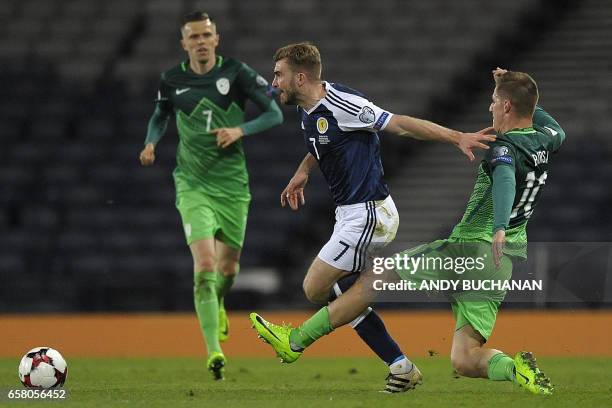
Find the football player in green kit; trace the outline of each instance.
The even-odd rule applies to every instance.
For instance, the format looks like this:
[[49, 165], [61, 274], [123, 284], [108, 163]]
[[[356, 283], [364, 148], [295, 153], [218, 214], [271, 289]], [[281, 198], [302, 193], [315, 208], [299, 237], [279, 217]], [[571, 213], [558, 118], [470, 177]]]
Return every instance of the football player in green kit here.
[[[421, 282], [461, 278], [507, 282], [512, 276], [513, 261], [527, 258], [527, 224], [540, 197], [548, 175], [549, 160], [559, 149], [565, 138], [565, 133], [558, 123], [537, 104], [539, 95], [536, 83], [528, 74], [498, 69], [493, 71], [495, 86], [490, 107], [497, 139], [491, 143], [480, 165], [474, 188], [461, 221], [454, 228], [449, 238], [416, 247], [400, 253], [401, 257], [421, 260], [417, 267], [398, 261], [387, 273], [390, 280], [401, 279], [420, 286]], [[511, 382], [536, 394], [552, 395], [554, 389], [552, 383], [538, 367], [532, 352], [518, 352], [513, 358], [498, 350], [484, 347], [492, 332], [500, 305], [505, 296], [505, 289], [493, 290], [461, 290], [453, 292], [450, 299], [454, 317], [456, 322], [451, 352], [451, 362], [456, 372], [463, 376]], [[280, 326], [264, 321], [254, 325], [260, 336], [266, 341], [287, 361], [295, 361], [309, 345], [355, 318], [376, 298], [371, 279], [361, 276], [348, 290], [328, 305], [324, 319], [319, 312], [296, 328]], [[472, 264], [465, 276], [436, 265], [436, 260], [464, 261], [471, 258]], [[299, 350], [294, 350], [290, 339], [292, 334], [302, 343]], [[482, 268], [473, 263], [480, 259]]]
[[[230, 288], [238, 272], [240, 255], [244, 240], [249, 204], [251, 198], [242, 137], [263, 131], [281, 123], [283, 119], [282, 112], [269, 94], [267, 81], [243, 62], [217, 55], [216, 51], [219, 41], [216, 25], [206, 13], [198, 11], [184, 16], [181, 26], [181, 44], [189, 57], [186, 61], [162, 73], [155, 110], [149, 122], [145, 145], [140, 155], [141, 164], [146, 167], [154, 163], [156, 145], [164, 134], [171, 116], [175, 115], [179, 138], [177, 153], [177, 165], [173, 173], [176, 190], [176, 205], [181, 217], [186, 239], [192, 254], [194, 266], [194, 303], [201, 330], [208, 350], [207, 366], [216, 380], [223, 379], [226, 361], [219, 343], [228, 337], [228, 322], [222, 299]], [[251, 121], [245, 122], [245, 103], [248, 98], [263, 112]]]
[[[463, 278], [503, 283], [511, 279], [514, 261], [527, 259], [527, 224], [541, 196], [548, 174], [550, 157], [559, 150], [565, 139], [565, 132], [557, 122], [537, 104], [539, 96], [537, 85], [528, 74], [496, 68], [493, 72], [495, 86], [490, 107], [493, 119], [493, 127], [497, 134], [497, 140], [491, 144], [481, 164], [465, 213], [448, 238], [407, 250], [402, 254], [412, 257], [455, 259], [484, 259], [484, 269], [474, 268]], [[499, 308], [506, 294], [504, 289], [458, 291], [451, 295], [451, 306], [456, 323], [451, 352], [451, 362], [456, 372], [463, 376], [489, 379], [495, 381], [510, 381], [536, 394], [552, 395], [554, 388], [550, 380], [538, 367], [531, 352], [518, 352], [513, 358], [498, 350], [486, 347], [486, 342], [492, 333]], [[458, 278], [455, 273], [445, 273], [436, 268], [411, 270], [396, 266], [396, 272], [402, 279], [419, 283], [425, 280], [448, 279]]]

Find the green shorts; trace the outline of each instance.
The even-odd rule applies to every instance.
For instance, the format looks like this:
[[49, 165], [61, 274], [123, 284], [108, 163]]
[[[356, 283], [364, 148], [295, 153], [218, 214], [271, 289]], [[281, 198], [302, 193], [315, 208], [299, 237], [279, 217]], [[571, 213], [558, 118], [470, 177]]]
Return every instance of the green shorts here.
[[238, 199], [212, 196], [197, 190], [184, 190], [176, 193], [176, 206], [181, 216], [186, 239], [188, 246], [198, 240], [210, 238], [218, 239], [233, 248], [238, 249], [242, 247], [244, 242], [250, 198]]
[[438, 240], [405, 251], [400, 254], [415, 258], [422, 258], [417, 268], [397, 266], [395, 271], [401, 279], [415, 282], [418, 286], [423, 281], [449, 280], [458, 281], [458, 289], [452, 292], [450, 299], [457, 330], [469, 324], [487, 340], [492, 333], [499, 307], [505, 296], [505, 291], [501, 289], [479, 290], [463, 290], [463, 281], [469, 281], [474, 287], [479, 281], [502, 282], [510, 279], [512, 274], [512, 259], [506, 255], [503, 256], [501, 266], [497, 269], [493, 262], [490, 243], [484, 241], [480, 242], [465, 242], [454, 240]]

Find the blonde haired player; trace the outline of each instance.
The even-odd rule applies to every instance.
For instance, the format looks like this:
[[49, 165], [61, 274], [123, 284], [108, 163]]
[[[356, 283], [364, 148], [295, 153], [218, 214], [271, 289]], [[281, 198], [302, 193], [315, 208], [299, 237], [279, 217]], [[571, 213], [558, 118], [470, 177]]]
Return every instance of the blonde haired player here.
[[[321, 80], [322, 65], [319, 50], [311, 43], [299, 43], [280, 48], [274, 56], [275, 63], [273, 87], [279, 92], [281, 103], [289, 105], [297, 105], [308, 153], [287, 186], [281, 194], [281, 205], [289, 204], [294, 210], [305, 203], [304, 191], [310, 171], [316, 166], [320, 168], [329, 186], [336, 206], [336, 222], [333, 233], [311, 265], [304, 280], [303, 288], [308, 299], [316, 303], [325, 303], [329, 300], [342, 299], [346, 290], [353, 284], [364, 268], [367, 257], [394, 239], [399, 223], [399, 217], [385, 181], [380, 154], [380, 144], [377, 132], [384, 130], [392, 134], [455, 144], [471, 160], [475, 159], [471, 149], [488, 147], [482, 142], [495, 140], [495, 137], [479, 133], [467, 134], [448, 129], [430, 122], [402, 115], [396, 115], [375, 105], [359, 92], [342, 85]], [[387, 332], [381, 319], [367, 305], [360, 308], [351, 320], [351, 324], [366, 343], [389, 367], [386, 392], [400, 392], [411, 389], [422, 380], [420, 372], [404, 355]], [[285, 362], [289, 363], [296, 360], [304, 349], [317, 338], [331, 331], [330, 311], [325, 307], [297, 329], [292, 330], [266, 322], [261, 316], [251, 313], [251, 320], [258, 333], [272, 345]]]

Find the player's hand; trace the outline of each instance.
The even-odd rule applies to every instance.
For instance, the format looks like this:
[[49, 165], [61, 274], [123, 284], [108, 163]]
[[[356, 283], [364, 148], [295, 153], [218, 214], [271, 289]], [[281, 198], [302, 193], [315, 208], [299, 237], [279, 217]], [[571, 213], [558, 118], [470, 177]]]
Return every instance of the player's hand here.
[[142, 166], [149, 166], [153, 164], [155, 160], [155, 154], [154, 152], [155, 148], [154, 144], [150, 143], [149, 142], [141, 152], [139, 158]]
[[294, 176], [289, 182], [286, 188], [282, 192], [280, 198], [282, 207], [285, 207], [288, 202], [291, 209], [295, 211], [299, 209], [300, 205], [305, 205], [304, 189], [307, 183], [308, 179], [308, 174], [304, 172], [297, 172]]
[[216, 135], [217, 141], [217, 146], [222, 148], [226, 148], [244, 136], [242, 129], [239, 127], [235, 127], [231, 128], [222, 128], [212, 129], [210, 132]]
[[492, 248], [492, 252], [494, 264], [498, 269], [501, 265], [501, 260], [503, 256], [503, 252], [505, 244], [505, 230], [501, 229], [496, 232], [493, 237]]
[[484, 142], [491, 142], [497, 140], [495, 135], [486, 134], [478, 132], [479, 133], [461, 133], [459, 138], [458, 147], [468, 158], [470, 161], [474, 161], [475, 157], [472, 150], [476, 148], [487, 150], [490, 147]]
[[496, 133], [496, 132], [493, 126], [490, 126], [483, 129], [482, 129], [475, 133], [484, 134], [490, 134], [495, 135]]

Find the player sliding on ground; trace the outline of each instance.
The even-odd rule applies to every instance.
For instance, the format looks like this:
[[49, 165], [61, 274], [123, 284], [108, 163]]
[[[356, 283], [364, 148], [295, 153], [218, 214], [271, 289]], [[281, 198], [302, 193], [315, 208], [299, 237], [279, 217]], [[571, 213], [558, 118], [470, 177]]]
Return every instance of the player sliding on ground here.
[[[526, 258], [527, 244], [526, 225], [537, 203], [547, 177], [550, 157], [561, 147], [566, 135], [557, 122], [536, 104], [538, 100], [537, 84], [525, 73], [496, 69], [494, 73], [495, 87], [490, 108], [493, 118], [493, 126], [498, 136], [481, 163], [474, 188], [463, 217], [453, 230], [449, 238], [408, 250], [402, 253], [412, 257], [462, 259], [482, 257], [485, 261], [482, 275], [476, 277], [502, 281], [510, 280], [513, 260]], [[498, 309], [505, 295], [503, 290], [484, 292], [456, 292], [451, 295], [451, 303], [456, 323], [451, 353], [451, 363], [459, 375], [502, 381], [510, 381], [537, 394], [550, 394], [554, 391], [551, 382], [538, 367], [531, 352], [518, 352], [513, 359], [501, 351], [483, 347], [492, 332]], [[362, 275], [359, 280], [344, 294], [296, 329], [281, 327], [267, 322], [255, 314], [256, 329], [279, 354], [288, 356], [291, 361], [297, 360], [306, 346], [358, 316], [376, 298], [370, 279]], [[423, 269], [409, 270], [397, 266], [389, 273], [408, 281], [418, 282], [447, 278], [444, 271]]]
[[[330, 187], [336, 206], [336, 222], [332, 236], [320, 251], [307, 272], [303, 286], [305, 294], [311, 302], [324, 304], [339, 297], [355, 282], [366, 263], [366, 259], [394, 239], [399, 223], [399, 216], [384, 179], [377, 132], [383, 130], [398, 135], [453, 144], [473, 161], [473, 148], [489, 148], [483, 142], [496, 140], [493, 136], [480, 133], [467, 134], [448, 129], [427, 121], [391, 113], [375, 105], [358, 92], [342, 85], [321, 80], [321, 61], [318, 49], [310, 43], [287, 45], [276, 52], [273, 87], [279, 92], [281, 103], [288, 105], [297, 105], [308, 153], [281, 195], [281, 205], [288, 203], [294, 211], [305, 204], [304, 191], [310, 171], [318, 165]], [[388, 333], [380, 317], [367, 305], [351, 318], [351, 325], [365, 342], [389, 367], [386, 390], [390, 392], [401, 392], [412, 388], [421, 381], [420, 370], [409, 361]], [[268, 324], [256, 314], [251, 314], [251, 320], [263, 338], [273, 345], [284, 362], [289, 363], [298, 358], [302, 351], [317, 338], [331, 331], [327, 306], [297, 331]]]
[[[267, 95], [267, 82], [247, 65], [237, 60], [216, 55], [219, 39], [216, 24], [204, 12], [194, 12], [184, 16], [180, 29], [182, 37], [181, 43], [188, 56], [187, 60], [162, 74], [155, 111], [149, 123], [145, 146], [140, 155], [141, 165], [148, 166], [154, 163], [156, 145], [164, 134], [170, 118], [174, 113], [179, 136], [176, 168], [173, 173], [176, 189], [176, 206], [181, 216], [186, 240], [192, 254], [194, 267], [194, 304], [208, 353], [207, 367], [218, 381], [223, 378], [226, 361], [219, 342], [228, 338], [229, 324], [223, 302], [239, 270], [239, 261], [244, 239], [250, 199], [248, 180], [242, 137], [263, 131], [282, 122], [282, 114], [276, 102]], [[263, 113], [249, 122], [243, 121], [246, 99], [253, 101]]]

